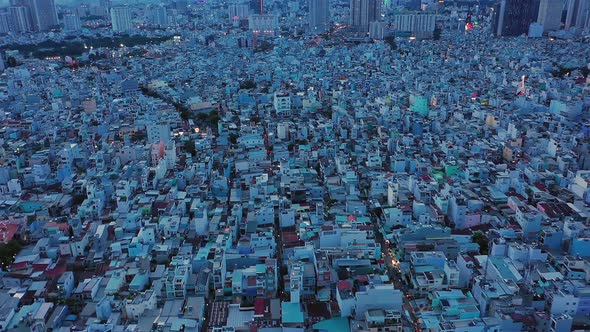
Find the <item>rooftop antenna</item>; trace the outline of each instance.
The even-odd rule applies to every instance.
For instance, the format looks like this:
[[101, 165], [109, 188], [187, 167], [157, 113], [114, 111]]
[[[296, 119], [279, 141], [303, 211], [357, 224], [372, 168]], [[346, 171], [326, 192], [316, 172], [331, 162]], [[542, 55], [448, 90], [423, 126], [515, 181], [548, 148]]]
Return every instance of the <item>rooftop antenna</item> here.
[[526, 88], [525, 83], [526, 75], [523, 75], [521, 81], [521, 82], [517, 91], [517, 95], [520, 96], [525, 96], [526, 94]]

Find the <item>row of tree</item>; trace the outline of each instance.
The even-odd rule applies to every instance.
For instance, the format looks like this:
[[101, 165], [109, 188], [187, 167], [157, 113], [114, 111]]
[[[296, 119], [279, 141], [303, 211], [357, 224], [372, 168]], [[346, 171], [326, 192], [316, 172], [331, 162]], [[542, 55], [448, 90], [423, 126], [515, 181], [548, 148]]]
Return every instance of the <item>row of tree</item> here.
[[158, 44], [171, 39], [171, 36], [155, 37], [120, 35], [122, 36], [110, 37], [88, 38], [83, 38], [76, 40], [71, 40], [57, 41], [49, 40], [34, 44], [10, 44], [2, 46], [4, 49], [13, 50], [17, 50], [26, 56], [40, 58], [59, 56], [79, 56], [88, 51], [88, 47], [99, 48], [117, 48], [121, 45], [128, 47], [132, 47], [140, 45], [153, 44]]

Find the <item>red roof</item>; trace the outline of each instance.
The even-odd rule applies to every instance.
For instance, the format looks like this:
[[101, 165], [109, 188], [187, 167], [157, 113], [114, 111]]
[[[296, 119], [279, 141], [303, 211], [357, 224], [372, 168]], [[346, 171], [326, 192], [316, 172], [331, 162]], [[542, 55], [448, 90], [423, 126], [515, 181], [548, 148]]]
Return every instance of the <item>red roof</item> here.
[[342, 280], [338, 282], [337, 286], [339, 290], [352, 290], [352, 286], [350, 282], [346, 280]]
[[474, 261], [472, 257], [467, 255], [464, 255], [463, 258], [466, 262], [472, 262]]
[[401, 203], [399, 204], [402, 211], [403, 212], [412, 212], [412, 206], [409, 204], [403, 203]]
[[6, 243], [13, 239], [14, 236], [17, 232], [19, 228], [19, 225], [13, 223], [1, 222], [0, 223], [0, 243]]
[[296, 232], [283, 232], [283, 243], [285, 243], [296, 242], [300, 240], [299, 237]]
[[50, 264], [44, 263], [34, 263], [32, 266], [34, 271], [44, 271], [49, 265]]
[[256, 298], [254, 302], [255, 311], [255, 315], [262, 315], [264, 314], [265, 306], [266, 306], [265, 299], [261, 298]]
[[420, 178], [424, 181], [428, 182], [432, 181], [432, 178], [428, 175], [424, 175]]
[[538, 182], [533, 185], [538, 189], [542, 191], [546, 191], [547, 189], [542, 183], [538, 183]]
[[14, 270], [18, 270], [26, 268], [29, 263], [30, 262], [25, 261], [21, 261], [23, 262], [13, 263], [11, 266], [12, 269]]
[[58, 265], [54, 268], [45, 272], [45, 276], [54, 278], [57, 277], [61, 276], [67, 270], [67, 266], [65, 264], [63, 265]]
[[356, 278], [360, 281], [358, 282], [369, 282], [369, 277], [366, 275], [361, 275]]

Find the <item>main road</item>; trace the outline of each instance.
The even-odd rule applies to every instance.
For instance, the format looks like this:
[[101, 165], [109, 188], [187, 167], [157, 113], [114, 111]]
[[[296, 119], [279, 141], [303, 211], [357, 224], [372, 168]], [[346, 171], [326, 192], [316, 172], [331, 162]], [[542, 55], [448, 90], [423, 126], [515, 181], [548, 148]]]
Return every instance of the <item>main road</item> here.
[[406, 320], [404, 320], [404, 331], [407, 327], [416, 331], [420, 331], [420, 330], [414, 310], [410, 303], [410, 299], [412, 296], [409, 291], [409, 285], [404, 281], [399, 260], [395, 257], [391, 251], [388, 240], [386, 240], [382, 231], [380, 217], [374, 211], [373, 203], [369, 200], [369, 211], [371, 211], [371, 218], [373, 225], [376, 242], [380, 243], [382, 255], [388, 276], [392, 282], [395, 288], [401, 290], [404, 294], [402, 307], [404, 311], [409, 313], [411, 317], [407, 317], [406, 313], [402, 313]]

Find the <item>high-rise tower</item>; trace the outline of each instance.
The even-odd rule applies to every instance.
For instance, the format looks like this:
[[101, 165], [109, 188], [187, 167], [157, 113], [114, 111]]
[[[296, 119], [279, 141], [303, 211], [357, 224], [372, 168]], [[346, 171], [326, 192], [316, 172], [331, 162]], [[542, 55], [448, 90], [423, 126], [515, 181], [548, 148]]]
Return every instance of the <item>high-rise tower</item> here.
[[8, 33], [10, 30], [10, 19], [11, 21], [10, 14], [7, 12], [0, 12], [0, 33]]
[[71, 31], [80, 31], [82, 28], [81, 21], [79, 17], [79, 16], [72, 14], [67, 14], [63, 16], [63, 17], [64, 30]]
[[308, 18], [309, 20], [309, 29], [311, 34], [315, 34], [322, 33], [328, 30], [329, 26], [329, 0], [309, 0], [308, 4], [309, 14]]
[[54, 0], [33, 0], [34, 7], [35, 21], [36, 27], [38, 31], [48, 31], [59, 26], [57, 12]]
[[58, 18], [54, 0], [11, 0], [10, 2], [11, 6], [20, 7], [27, 7], [27, 12], [28, 20], [33, 31], [48, 31], [59, 26]]
[[350, 24], [352, 28], [356, 30], [361, 32], [365, 32], [369, 31], [369, 25], [370, 23], [378, 20], [380, 15], [380, 0], [350, 0]]
[[16, 33], [34, 31], [34, 26], [31, 17], [30, 12], [28, 7], [24, 6], [10, 6], [8, 9], [10, 19], [9, 24], [10, 30]]
[[590, 28], [590, 0], [569, 0], [567, 6], [567, 11], [565, 25], [565, 29], [567, 30], [573, 27], [580, 29], [585, 29]]
[[129, 7], [123, 6], [119, 6], [111, 8], [111, 12], [112, 30], [115, 32], [125, 32], [131, 30], [132, 26], [131, 15]]
[[562, 1], [550, 0], [541, 0], [538, 13], [537, 22], [543, 25], [543, 29], [545, 32], [559, 30], [561, 26], [561, 19], [563, 8], [564, 3]]
[[517, 36], [528, 33], [529, 25], [537, 20], [539, 9], [539, 0], [502, 0], [495, 6], [495, 18], [493, 26], [493, 31], [496, 36]]

